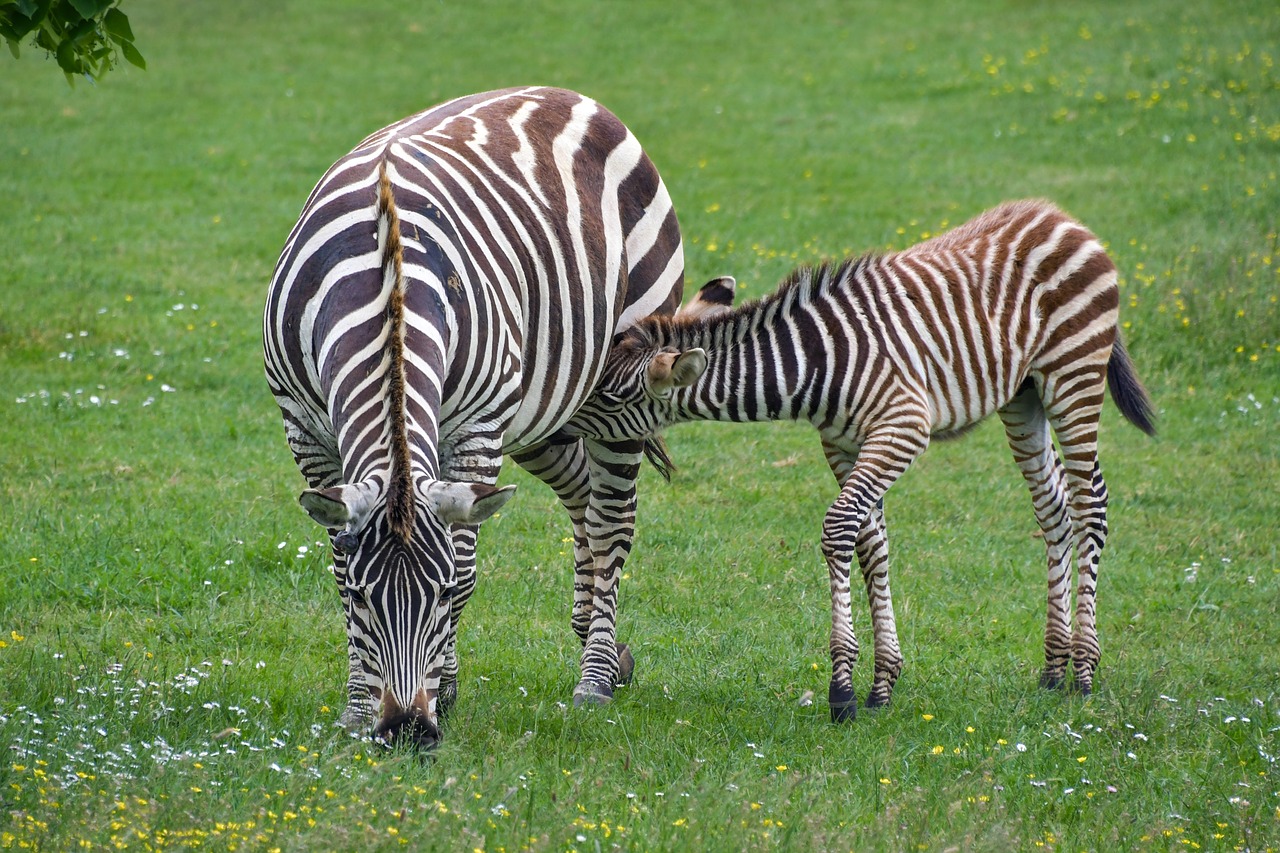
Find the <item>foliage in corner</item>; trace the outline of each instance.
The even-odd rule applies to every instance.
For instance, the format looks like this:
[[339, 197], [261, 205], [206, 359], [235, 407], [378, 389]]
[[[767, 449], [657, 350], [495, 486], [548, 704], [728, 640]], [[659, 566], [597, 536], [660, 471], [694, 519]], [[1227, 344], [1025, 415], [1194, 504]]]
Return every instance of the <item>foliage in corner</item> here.
[[119, 0], [0, 0], [0, 34], [5, 38], [14, 57], [19, 58], [21, 45], [24, 41], [53, 55], [71, 85], [79, 74], [97, 80], [117, 64], [119, 53], [130, 64], [145, 70], [146, 62], [134, 44], [134, 35], [126, 15], [117, 8]]

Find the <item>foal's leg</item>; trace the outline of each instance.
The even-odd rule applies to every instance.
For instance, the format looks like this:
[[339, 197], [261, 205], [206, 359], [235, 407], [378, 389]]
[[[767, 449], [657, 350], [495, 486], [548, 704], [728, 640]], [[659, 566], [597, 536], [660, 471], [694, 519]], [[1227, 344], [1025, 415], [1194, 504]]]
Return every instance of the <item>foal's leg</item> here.
[[1030, 490], [1034, 512], [1045, 542], [1048, 564], [1048, 601], [1044, 644], [1045, 664], [1040, 681], [1042, 687], [1057, 688], [1063, 685], [1066, 666], [1070, 656], [1071, 630], [1070, 597], [1072, 541], [1072, 524], [1069, 512], [1064, 470], [1053, 447], [1048, 422], [1035, 386], [1028, 383], [1011, 402], [999, 411], [1015, 461]]
[[1098, 365], [1075, 365], [1071, 372], [1061, 377], [1050, 376], [1043, 393], [1045, 413], [1061, 448], [1073, 526], [1077, 568], [1075, 627], [1071, 639], [1071, 653], [1075, 688], [1083, 694], [1090, 694], [1100, 654], [1096, 625], [1096, 593], [1099, 561], [1108, 534], [1107, 513], [1108, 495], [1097, 457], [1097, 433], [1105, 385], [1105, 356]]
[[[855, 548], [865, 587], [872, 620], [874, 676], [873, 686], [866, 700], [866, 707], [879, 707], [889, 703], [894, 685], [902, 669], [903, 661], [898, 641], [889, 580], [889, 557], [882, 499], [868, 511], [866, 520], [858, 534]], [[855, 459], [843, 450], [824, 442], [826, 459], [838, 483], [843, 485], [854, 467]], [[854, 660], [859, 652], [855, 637], [852, 642]]]
[[[883, 538], [873, 530], [865, 536], [863, 532], [874, 507], [878, 505], [887, 490], [928, 445], [929, 437], [928, 421], [922, 412], [918, 417], [903, 416], [900, 411], [894, 423], [869, 434], [863, 443], [837, 498], [828, 511], [823, 525], [822, 548], [828, 564], [832, 605], [832, 631], [830, 643], [832, 673], [829, 691], [829, 704], [833, 721], [840, 722], [855, 717], [857, 702], [851, 679], [852, 668], [858, 654], [858, 645], [852, 626], [850, 595], [850, 567], [855, 554], [863, 550], [870, 559], [880, 550], [874, 547]], [[884, 579], [885, 603], [889, 601], [886, 575]], [[883, 527], [882, 517], [870, 524]], [[873, 697], [888, 696], [873, 689]], [[887, 549], [886, 560], [880, 564], [887, 572]], [[873, 603], [873, 621], [877, 615]]]

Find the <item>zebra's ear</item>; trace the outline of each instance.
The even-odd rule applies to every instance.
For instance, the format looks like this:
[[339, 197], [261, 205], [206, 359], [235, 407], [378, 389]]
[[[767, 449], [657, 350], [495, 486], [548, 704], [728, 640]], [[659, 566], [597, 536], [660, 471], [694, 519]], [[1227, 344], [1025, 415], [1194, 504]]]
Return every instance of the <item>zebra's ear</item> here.
[[675, 315], [677, 320], [687, 320], [706, 319], [729, 311], [732, 307], [736, 292], [736, 280], [730, 276], [722, 276], [707, 282], [687, 304], [678, 309]]
[[647, 369], [647, 374], [650, 390], [656, 393], [663, 393], [672, 389], [688, 387], [704, 373], [708, 365], [708, 361], [705, 351], [700, 348], [694, 348], [680, 353], [666, 352], [660, 353], [651, 361]]
[[308, 489], [299, 496], [299, 502], [315, 522], [329, 529], [359, 530], [368, 516], [372, 506], [372, 501], [368, 491], [357, 486], [343, 485], [324, 489]]
[[428, 506], [448, 524], [479, 524], [493, 515], [514, 495], [516, 485], [506, 486], [500, 489], [488, 485], [440, 481], [432, 481], [425, 490], [425, 496]]

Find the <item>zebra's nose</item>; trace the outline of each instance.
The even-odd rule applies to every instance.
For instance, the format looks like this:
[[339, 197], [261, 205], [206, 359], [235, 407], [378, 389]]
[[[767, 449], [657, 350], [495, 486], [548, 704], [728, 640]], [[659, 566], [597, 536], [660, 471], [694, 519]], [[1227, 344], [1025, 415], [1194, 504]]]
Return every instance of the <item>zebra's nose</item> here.
[[433, 750], [441, 742], [439, 727], [423, 714], [414, 710], [399, 713], [391, 718], [383, 717], [375, 728], [375, 735], [390, 744], [406, 744], [418, 750], [427, 751]]
[[388, 691], [385, 695], [380, 719], [374, 729], [374, 735], [390, 744], [403, 743], [424, 751], [432, 750], [439, 744], [441, 737], [439, 727], [428, 711], [431, 703], [424, 691], [419, 691], [409, 709], [402, 708]]

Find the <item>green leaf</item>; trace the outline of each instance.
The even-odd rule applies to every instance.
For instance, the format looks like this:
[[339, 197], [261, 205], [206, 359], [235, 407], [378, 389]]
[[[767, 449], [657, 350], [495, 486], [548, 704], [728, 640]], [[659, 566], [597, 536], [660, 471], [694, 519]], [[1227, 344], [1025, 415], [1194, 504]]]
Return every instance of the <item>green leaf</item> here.
[[9, 49], [14, 58], [16, 59], [20, 58], [19, 53], [19, 44], [15, 39], [6, 38]]
[[22, 14], [28, 18], [35, 18], [39, 4], [34, 0], [16, 0], [15, 4], [17, 8]]
[[0, 16], [0, 32], [8, 38], [22, 39], [38, 27], [43, 18], [37, 8], [30, 15], [20, 11], [16, 14]]
[[146, 70], [146, 63], [143, 57], [134, 46], [131, 42], [123, 42], [120, 46], [125, 59], [131, 64], [140, 69]]
[[108, 35], [118, 42], [133, 42], [135, 39], [127, 16], [117, 8], [112, 8], [107, 12], [103, 22]]
[[98, 25], [96, 21], [90, 19], [79, 22], [73, 27], [63, 36], [64, 40], [70, 40], [78, 44], [86, 40], [91, 36], [96, 34]]
[[83, 19], [93, 19], [98, 17], [105, 11], [110, 8], [114, 0], [66, 0], [80, 15]]
[[84, 69], [84, 65], [77, 53], [75, 44], [71, 39], [66, 39], [59, 44], [55, 52], [56, 59], [59, 65], [66, 73], [71, 74], [81, 73]]

